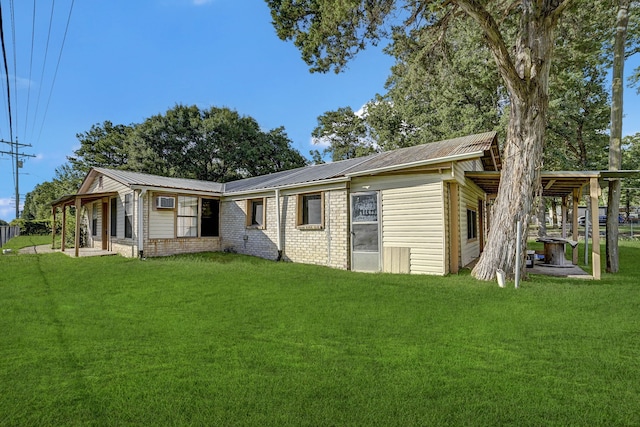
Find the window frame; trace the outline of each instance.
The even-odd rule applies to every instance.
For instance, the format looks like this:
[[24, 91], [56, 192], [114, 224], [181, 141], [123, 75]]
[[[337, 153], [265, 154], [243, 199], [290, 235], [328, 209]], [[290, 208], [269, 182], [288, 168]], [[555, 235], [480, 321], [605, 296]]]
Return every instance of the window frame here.
[[[221, 204], [219, 198], [205, 197], [199, 197], [199, 217], [200, 221], [199, 226], [199, 238], [220, 238], [220, 210]], [[203, 217], [204, 211], [203, 205], [205, 200], [215, 201], [218, 208], [214, 210], [217, 211], [217, 216]], [[210, 221], [215, 221], [214, 232], [216, 233], [213, 235], [203, 235], [205, 220]]]
[[[262, 229], [266, 229], [267, 225], [266, 218], [267, 220], [266, 210], [267, 212], [267, 202], [266, 198], [254, 198], [252, 199], [247, 199], [246, 204], [246, 219], [245, 224], [246, 228]], [[260, 217], [261, 223], [258, 222], [256, 218], [256, 213], [255, 206], [262, 205], [262, 211]]]
[[110, 206], [110, 237], [117, 237], [117, 216], [119, 197], [112, 197], [110, 200], [111, 205]]
[[478, 215], [477, 208], [473, 207], [467, 206], [467, 241], [474, 241], [478, 240]]
[[[309, 229], [313, 230], [324, 229], [325, 223], [325, 200], [323, 191], [315, 192], [303, 193], [297, 194], [297, 200], [296, 227], [299, 229]], [[320, 203], [320, 223], [309, 223], [308, 212], [305, 220], [305, 211], [308, 211], [308, 199], [319, 197]]]
[[93, 236], [97, 236], [98, 220], [98, 203], [92, 203], [91, 222], [91, 235]]
[[[177, 197], [177, 204], [175, 214], [176, 227], [175, 228], [175, 234], [176, 238], [200, 238], [200, 229], [199, 225], [200, 213], [201, 210], [200, 205], [200, 197], [192, 195], [180, 195], [180, 193]], [[186, 235], [180, 234], [181, 229], [181, 218], [191, 218], [195, 223], [195, 235]], [[195, 214], [189, 215], [181, 214], [181, 208], [184, 199], [195, 199], [195, 210]], [[193, 225], [189, 225], [188, 230], [194, 229]], [[188, 207], [194, 206], [193, 204], [188, 205]], [[182, 226], [184, 229], [184, 224]]]
[[128, 193], [124, 195], [124, 237], [129, 239], [133, 239], [133, 193]]

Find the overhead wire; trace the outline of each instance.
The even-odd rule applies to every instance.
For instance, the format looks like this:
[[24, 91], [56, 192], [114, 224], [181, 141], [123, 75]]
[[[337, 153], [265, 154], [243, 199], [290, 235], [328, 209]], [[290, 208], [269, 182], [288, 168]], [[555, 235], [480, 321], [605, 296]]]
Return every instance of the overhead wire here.
[[75, 0], [72, 0], [71, 3], [63, 37], [59, 54], [49, 94], [45, 108], [39, 133], [36, 142], [39, 142], [44, 126], [55, 84], [57, 76], [58, 71], [60, 64], [65, 43], [68, 32], [69, 26], [71, 19], [74, 4]]
[[35, 33], [36, 11], [36, 0], [34, 0], [33, 3], [32, 21], [31, 38], [30, 58], [29, 63], [29, 74], [27, 91], [26, 110], [25, 115], [24, 134], [26, 135], [27, 132], [29, 112], [32, 75], [33, 56], [34, 50]]
[[50, 39], [53, 19], [55, 6], [55, 0], [53, 0], [51, 10], [48, 30], [44, 56], [42, 70], [39, 87], [38, 88], [38, 95], [36, 99], [36, 103], [35, 112], [33, 117], [33, 121], [32, 125], [31, 134], [33, 137], [35, 126], [36, 120], [38, 112], [41, 94], [44, 78], [48, 53]]
[[5, 76], [6, 83], [7, 87], [7, 101], [9, 117], [9, 123], [10, 141], [13, 141], [13, 126], [12, 117], [10, 88], [7, 59], [5, 39], [4, 35], [3, 20], [2, 7], [2, 3], [0, 3], [0, 41], [1, 45], [4, 64]]
[[17, 82], [18, 78], [17, 69], [17, 60], [16, 37], [15, 13], [14, 0], [10, 0], [11, 28], [12, 37], [13, 53], [13, 70], [14, 104], [14, 116], [16, 145], [18, 140], [19, 123], [18, 110], [19, 112]]

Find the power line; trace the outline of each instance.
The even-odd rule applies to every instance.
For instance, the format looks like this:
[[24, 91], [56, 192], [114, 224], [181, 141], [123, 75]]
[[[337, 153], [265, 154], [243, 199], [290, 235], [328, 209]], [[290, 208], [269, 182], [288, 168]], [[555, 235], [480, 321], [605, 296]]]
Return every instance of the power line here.
[[61, 60], [64, 47], [68, 31], [72, 13], [75, 0], [72, 0], [63, 37], [59, 54], [53, 78], [49, 94], [45, 108], [45, 111], [43, 115], [41, 127], [36, 141], [39, 141], [43, 130], [47, 115], [50, 102], [55, 84], [59, 67]]
[[10, 87], [8, 69], [7, 62], [5, 40], [4, 35], [3, 24], [2, 5], [0, 2], [0, 41], [2, 49], [4, 64], [5, 75], [7, 87], [7, 100], [9, 116], [10, 141], [13, 141], [13, 130], [12, 117], [11, 104]]
[[32, 136], [34, 132], [36, 119], [39, 107], [40, 96], [41, 96], [42, 85], [44, 78], [45, 68], [47, 60], [50, 39], [53, 19], [54, 13], [55, 4], [55, 0], [53, 0], [51, 10], [46, 44], [42, 70], [39, 88], [38, 89], [38, 95], [36, 101], [36, 107], [34, 115], [34, 119], [31, 131]]
[[34, 0], [33, 3], [32, 24], [31, 35], [31, 46], [30, 50], [29, 71], [29, 78], [28, 80], [29, 84], [27, 90], [27, 96], [25, 117], [24, 132], [26, 136], [27, 130], [28, 118], [30, 99], [31, 86], [32, 72], [33, 58], [35, 35], [35, 30], [36, 8], [36, 0]]

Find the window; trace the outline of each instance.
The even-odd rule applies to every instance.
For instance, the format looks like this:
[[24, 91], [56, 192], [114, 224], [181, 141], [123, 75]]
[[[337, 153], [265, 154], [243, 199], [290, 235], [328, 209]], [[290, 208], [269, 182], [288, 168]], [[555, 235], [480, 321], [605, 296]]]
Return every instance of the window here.
[[215, 237], [219, 236], [219, 200], [215, 199], [209, 199], [203, 198], [202, 201], [201, 226], [201, 236], [206, 237], [210, 236]]
[[467, 208], [467, 240], [477, 239], [477, 211], [472, 209]]
[[133, 194], [125, 194], [124, 205], [124, 224], [125, 238], [132, 238], [133, 214], [133, 202], [132, 204]]
[[115, 198], [111, 198], [110, 215], [110, 234], [113, 238], [117, 236], [117, 211], [118, 197], [113, 197]]
[[98, 220], [98, 204], [93, 204], [92, 207], [92, 227], [91, 225], [92, 231], [91, 229], [92, 236], [96, 236], [97, 234]]
[[265, 199], [257, 199], [247, 200], [247, 215], [246, 226], [256, 228], [266, 228], [266, 218]]
[[198, 237], [198, 197], [184, 196], [179, 196], [178, 199], [177, 224], [177, 237]]
[[304, 194], [298, 196], [298, 226], [310, 226], [321, 227], [324, 225], [323, 198], [323, 193], [314, 193], [312, 194]]

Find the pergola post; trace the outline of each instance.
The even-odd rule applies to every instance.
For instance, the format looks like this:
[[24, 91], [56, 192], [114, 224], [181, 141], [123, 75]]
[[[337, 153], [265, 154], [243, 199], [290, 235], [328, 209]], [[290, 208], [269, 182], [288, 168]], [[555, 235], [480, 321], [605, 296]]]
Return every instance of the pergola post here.
[[[577, 242], [579, 238], [578, 225], [578, 211], [581, 189], [573, 189], [572, 200], [572, 239]], [[577, 246], [572, 248], [572, 263], [577, 266], [579, 255]]]
[[76, 212], [75, 233], [75, 257], [79, 257], [80, 239], [80, 230], [81, 208], [81, 198], [76, 196], [75, 203]]
[[562, 219], [560, 220], [562, 221], [561, 228], [561, 234], [563, 238], [567, 238], [567, 227], [566, 225], [568, 213], [568, 200], [566, 196], [562, 196], [561, 207], [561, 215]]
[[592, 235], [592, 264], [593, 278], [596, 280], [601, 280], [600, 244], [599, 210], [598, 204], [598, 200], [600, 188], [598, 182], [598, 178], [591, 178], [590, 181], [591, 215]]

